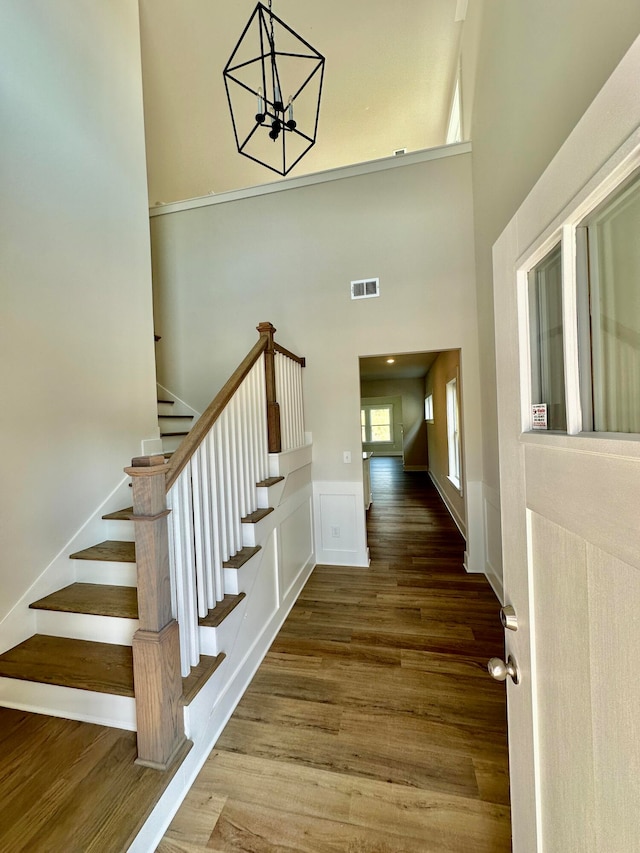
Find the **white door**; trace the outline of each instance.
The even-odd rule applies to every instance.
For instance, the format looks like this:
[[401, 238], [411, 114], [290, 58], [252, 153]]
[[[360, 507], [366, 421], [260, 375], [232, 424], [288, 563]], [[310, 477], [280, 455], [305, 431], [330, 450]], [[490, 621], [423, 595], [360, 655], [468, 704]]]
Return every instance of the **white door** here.
[[[505, 602], [515, 609], [518, 630], [505, 630], [505, 651], [518, 667], [519, 683], [507, 678], [514, 853], [633, 853], [640, 850], [640, 425], [640, 189], [623, 190], [640, 164], [640, 103], [617, 71], [494, 247], [494, 281]], [[556, 430], [533, 430], [533, 403], [547, 403], [549, 419]], [[560, 320], [549, 295], [556, 283], [560, 288]], [[637, 74], [640, 48], [636, 43], [628, 75]], [[617, 147], [610, 139], [620, 111]], [[557, 399], [559, 383], [565, 388], [561, 406]]]

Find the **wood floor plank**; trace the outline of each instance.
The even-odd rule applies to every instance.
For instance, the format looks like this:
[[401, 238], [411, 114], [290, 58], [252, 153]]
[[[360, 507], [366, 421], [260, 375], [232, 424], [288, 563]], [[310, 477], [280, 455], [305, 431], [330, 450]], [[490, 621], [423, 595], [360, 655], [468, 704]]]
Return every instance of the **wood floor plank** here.
[[372, 559], [370, 567], [317, 566], [198, 778], [196, 798], [209, 791], [227, 799], [217, 817], [210, 812], [197, 837], [186, 829], [170, 829], [158, 853], [193, 852], [190, 847], [163, 846], [177, 841], [184, 845], [197, 841], [196, 850], [322, 853], [333, 851], [367, 853], [505, 853], [510, 849], [505, 698], [504, 686], [489, 679], [485, 660], [502, 651], [503, 639], [495, 596], [484, 576], [468, 575], [463, 568], [464, 541], [425, 474], [403, 474], [400, 461], [372, 459], [373, 503], [367, 523]]
[[0, 850], [15, 853], [124, 853], [135, 835], [178, 768], [180, 759], [167, 774], [135, 765], [136, 742], [134, 733], [80, 722], [0, 708], [0, 735], [2, 742], [0, 753]]
[[[372, 463], [373, 504], [367, 519], [372, 560], [370, 567], [318, 566], [158, 848], [158, 853], [204, 853], [208, 851], [274, 853], [505, 853], [510, 849], [505, 689], [486, 674], [486, 660], [504, 649], [498, 602], [484, 577], [466, 574], [463, 567], [464, 542], [425, 474], [403, 474], [400, 460], [374, 459]], [[18, 853], [123, 853], [172, 775], [135, 766], [135, 734], [0, 708], [0, 851]]]

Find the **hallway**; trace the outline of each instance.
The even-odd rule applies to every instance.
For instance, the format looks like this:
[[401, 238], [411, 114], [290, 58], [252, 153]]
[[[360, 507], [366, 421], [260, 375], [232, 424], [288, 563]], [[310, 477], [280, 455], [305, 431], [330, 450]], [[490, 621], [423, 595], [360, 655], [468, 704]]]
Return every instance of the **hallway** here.
[[373, 504], [367, 516], [371, 561], [369, 569], [318, 565], [162, 842], [158, 853], [216, 851], [271, 851], [387, 853], [499, 853], [510, 850], [504, 686], [492, 681], [486, 672], [486, 659], [502, 650], [503, 638], [498, 616], [499, 605], [484, 576], [466, 574], [462, 566], [464, 542], [426, 473], [404, 473], [400, 458], [372, 459]]

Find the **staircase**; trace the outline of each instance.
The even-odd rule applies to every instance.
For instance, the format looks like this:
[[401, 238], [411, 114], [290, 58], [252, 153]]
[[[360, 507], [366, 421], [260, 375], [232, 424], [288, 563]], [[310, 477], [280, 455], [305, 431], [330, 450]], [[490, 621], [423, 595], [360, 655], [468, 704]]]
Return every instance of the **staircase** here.
[[183, 411], [183, 407], [174, 400], [163, 398], [159, 396], [157, 401], [158, 409], [158, 417], [159, 429], [165, 458], [170, 458], [181, 442], [188, 434], [194, 422], [194, 414]]
[[[0, 656], [0, 676], [20, 683], [11, 691], [16, 703], [46, 713], [131, 729], [136, 727], [133, 679], [132, 639], [139, 626], [136, 581], [135, 545], [133, 541], [132, 506], [103, 516], [106, 535], [116, 537], [69, 555], [76, 563], [76, 582], [31, 604], [30, 608], [36, 611], [38, 633]], [[225, 658], [223, 635], [229, 630], [225, 622], [246, 596], [244, 577], [249, 561], [262, 549], [259, 543], [243, 548], [224, 564], [225, 597], [199, 621], [202, 645], [210, 654], [201, 655], [200, 664], [183, 680], [183, 704], [187, 706]], [[272, 509], [264, 508], [242, 520], [246, 541], [256, 543], [256, 526]], [[268, 500], [268, 489], [281, 481], [281, 476], [260, 485], [264, 500]]]
[[[180, 447], [169, 462], [159, 457], [140, 458], [138, 467], [127, 468], [133, 479], [133, 505], [103, 515], [105, 540], [69, 555], [76, 569], [74, 582], [28, 605], [36, 614], [37, 633], [0, 655], [0, 705], [138, 731], [139, 754], [141, 739], [154, 750], [154, 723], [175, 705], [177, 725], [183, 733], [160, 760], [142, 758], [142, 763], [163, 768], [184, 752], [184, 715], [204, 686], [222, 688], [225, 661], [237, 646], [236, 658], [243, 665], [254, 643], [241, 633], [244, 619], [261, 610], [260, 572], [263, 544], [269, 540], [269, 553], [264, 563], [278, 573], [274, 531], [280, 520], [273, 514], [285, 491], [285, 475], [279, 474], [277, 459], [258, 464], [258, 433], [254, 436], [246, 414], [259, 398], [254, 386], [243, 391], [250, 356], [252, 377], [266, 374], [262, 362], [255, 367], [257, 355], [275, 351], [270, 324], [260, 324], [261, 339], [194, 428], [191, 448]], [[172, 414], [173, 401], [159, 400], [162, 440], [182, 440], [189, 432], [192, 415]], [[203, 461], [212, 464], [216, 452], [224, 462], [217, 480], [205, 485]], [[214, 431], [220, 418], [224, 435], [233, 431], [232, 450], [216, 450]], [[262, 418], [265, 430], [279, 404], [266, 394]], [[172, 624], [180, 644], [181, 676], [172, 663]], [[218, 582], [204, 570], [223, 554]], [[212, 509], [206, 521], [197, 503], [202, 499], [206, 508], [221, 507], [211, 527]], [[274, 468], [252, 485], [248, 483], [249, 474], [262, 468]], [[165, 491], [173, 503], [173, 512], [157, 509], [159, 499], [165, 505]], [[233, 513], [243, 505], [255, 506], [242, 517]], [[239, 443], [241, 433], [247, 436], [250, 445], [243, 451]], [[170, 685], [177, 675], [179, 687], [173, 698]], [[145, 703], [151, 694], [156, 707], [149, 710]], [[203, 606], [203, 601], [214, 592], [212, 606]], [[247, 608], [255, 587], [257, 602]], [[269, 434], [269, 446], [282, 443]], [[172, 561], [170, 582], [166, 556]], [[212, 457], [200, 456], [208, 446]], [[301, 411], [301, 395], [295, 405]]]

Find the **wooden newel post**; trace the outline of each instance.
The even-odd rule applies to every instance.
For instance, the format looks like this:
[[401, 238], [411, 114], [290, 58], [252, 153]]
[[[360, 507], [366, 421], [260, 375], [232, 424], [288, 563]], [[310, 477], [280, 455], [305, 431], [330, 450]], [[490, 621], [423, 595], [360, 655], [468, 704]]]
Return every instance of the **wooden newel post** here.
[[271, 323], [263, 322], [256, 327], [261, 336], [267, 337], [267, 346], [265, 352], [265, 377], [266, 387], [267, 409], [268, 449], [270, 453], [281, 453], [281, 431], [280, 410], [276, 394], [275, 359], [274, 336], [276, 330]]
[[178, 624], [172, 617], [168, 541], [165, 477], [166, 465], [162, 455], [133, 458], [131, 467], [124, 469], [132, 478], [137, 575], [139, 627], [133, 638], [134, 691], [136, 700], [138, 763], [159, 769], [168, 769], [185, 741], [183, 711], [180, 703], [182, 688]]

